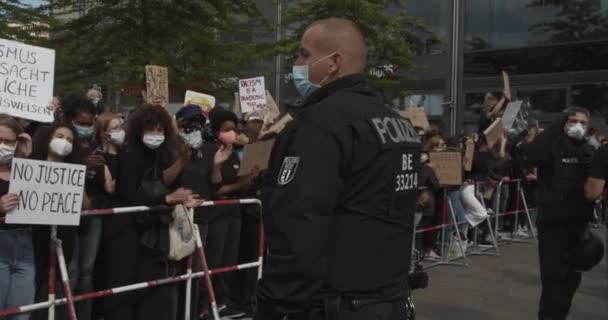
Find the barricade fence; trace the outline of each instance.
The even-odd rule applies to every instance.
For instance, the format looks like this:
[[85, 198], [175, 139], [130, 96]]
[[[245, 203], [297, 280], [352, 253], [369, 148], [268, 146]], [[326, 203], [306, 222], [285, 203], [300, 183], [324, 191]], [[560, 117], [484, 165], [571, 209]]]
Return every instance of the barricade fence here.
[[[72, 295], [69, 284], [69, 279], [61, 242], [57, 237], [56, 228], [52, 228], [51, 235], [51, 244], [49, 250], [49, 285], [48, 300], [28, 305], [0, 310], [0, 318], [23, 313], [29, 313], [37, 310], [48, 309], [48, 320], [55, 320], [55, 306], [67, 305], [70, 320], [76, 320], [74, 303], [86, 300], [94, 299], [166, 285], [185, 282], [186, 286], [184, 320], [190, 320], [190, 312], [192, 280], [203, 278], [211, 306], [211, 311], [215, 319], [220, 319], [218, 309], [210, 276], [247, 269], [258, 268], [258, 279], [262, 273], [264, 238], [263, 226], [260, 222], [260, 231], [257, 261], [231, 266], [220, 267], [215, 269], [209, 269], [199, 232], [195, 232], [196, 240], [196, 251], [186, 259], [187, 268], [185, 274], [127, 285], [98, 291]], [[454, 207], [448, 196], [448, 191], [444, 189], [440, 224], [417, 229], [414, 236], [428, 232], [439, 231], [440, 260], [423, 266], [429, 268], [440, 265], [455, 265], [468, 266], [469, 261], [467, 255], [484, 254], [485, 250], [479, 251], [475, 250], [467, 252], [465, 240], [459, 231], [459, 227], [468, 225], [467, 221], [458, 221]], [[495, 256], [499, 255], [496, 234], [499, 229], [499, 222], [502, 217], [515, 216], [515, 228], [517, 229], [519, 216], [525, 213], [531, 233], [531, 238], [535, 238], [536, 233], [523, 190], [521, 180], [512, 180], [507, 182], [499, 182], [497, 186], [493, 208], [493, 213], [488, 215], [484, 222], [473, 228], [475, 232], [474, 247], [477, 248], [477, 232], [479, 227], [485, 223], [492, 238], [493, 246], [488, 249], [495, 249]], [[82, 212], [82, 216], [101, 216], [139, 213], [172, 209], [165, 206], [154, 207], [140, 206], [90, 210]], [[502, 188], [509, 185], [516, 185], [516, 191], [515, 210], [501, 212], [500, 203]], [[207, 207], [233, 205], [256, 205], [262, 208], [262, 202], [257, 199], [206, 201], [200, 207]], [[56, 298], [55, 283], [57, 268], [58, 266], [65, 297]], [[202, 271], [193, 272], [192, 268], [194, 255], [200, 260]], [[476, 185], [476, 195], [481, 203], [488, 209], [482, 194], [481, 185]], [[457, 243], [458, 256], [450, 256], [451, 248], [454, 243], [454, 238]], [[454, 263], [458, 259], [463, 259], [463, 263]], [[2, 217], [0, 223], [5, 223]], [[450, 233], [451, 228], [455, 231]], [[514, 241], [519, 239], [510, 239]]]
[[[215, 319], [220, 319], [218, 308], [210, 276], [247, 269], [258, 268], [258, 278], [261, 278], [262, 271], [264, 240], [263, 226], [260, 220], [260, 230], [258, 252], [258, 261], [238, 265], [221, 267], [214, 269], [209, 269], [201, 238], [197, 228], [195, 228], [196, 251], [186, 258], [186, 274], [131, 284], [119, 287], [74, 295], [72, 295], [61, 240], [57, 238], [57, 229], [55, 225], [51, 229], [51, 242], [49, 250], [49, 279], [48, 300], [28, 305], [8, 308], [0, 311], [0, 318], [25, 313], [29, 313], [39, 310], [48, 309], [48, 320], [55, 320], [55, 306], [67, 305], [68, 313], [70, 320], [77, 320], [74, 306], [75, 302], [94, 299], [171, 284], [186, 282], [185, 304], [184, 320], [190, 320], [190, 314], [192, 280], [203, 278], [208, 295], [212, 313]], [[166, 206], [151, 207], [143, 206], [91, 210], [82, 212], [82, 216], [97, 216], [127, 214], [134, 214], [146, 212], [173, 209]], [[258, 205], [262, 210], [262, 202], [257, 199], [240, 199], [235, 200], [205, 201], [200, 207], [208, 207], [234, 205]], [[56, 299], [56, 275], [57, 267], [59, 267], [63, 292], [65, 297]], [[192, 271], [193, 259], [195, 254], [200, 260], [202, 271], [196, 272]], [[0, 223], [4, 223], [4, 218], [0, 218]]]

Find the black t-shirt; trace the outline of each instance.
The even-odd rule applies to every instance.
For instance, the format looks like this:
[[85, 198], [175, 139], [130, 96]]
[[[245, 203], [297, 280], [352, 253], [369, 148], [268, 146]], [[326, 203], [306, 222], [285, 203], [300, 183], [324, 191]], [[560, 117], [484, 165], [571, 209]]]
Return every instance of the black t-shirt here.
[[487, 113], [483, 111], [482, 110], [478, 123], [478, 133], [479, 135], [483, 135], [484, 131], [495, 121], [495, 117], [494, 116], [488, 117]]
[[597, 179], [608, 180], [608, 145], [604, 145], [599, 148], [595, 154], [594, 158], [591, 165], [589, 176]]

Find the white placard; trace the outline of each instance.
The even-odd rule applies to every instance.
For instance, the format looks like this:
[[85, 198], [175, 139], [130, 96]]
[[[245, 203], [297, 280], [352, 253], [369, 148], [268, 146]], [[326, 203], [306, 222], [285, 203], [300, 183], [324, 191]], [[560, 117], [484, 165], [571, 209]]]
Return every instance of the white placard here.
[[243, 79], [239, 80], [239, 91], [241, 111], [243, 113], [248, 113], [257, 110], [266, 109], [266, 93], [264, 77], [255, 77], [257, 78]]
[[19, 203], [17, 208], [6, 215], [6, 224], [66, 225], [75, 226], [79, 225], [84, 192], [84, 187], [86, 175], [86, 167], [82, 165], [69, 164], [56, 162], [31, 160], [15, 158], [12, 162], [11, 177], [9, 193], [19, 194]]
[[16, 117], [41, 122], [52, 122], [55, 118], [49, 107], [53, 97], [55, 51], [50, 49], [32, 46], [10, 40], [0, 39], [0, 112]]
[[507, 106], [502, 118], [503, 122], [503, 128], [506, 129], [510, 129], [512, 128], [517, 116], [520, 111], [523, 101], [517, 101], [513, 102], [509, 102]]
[[206, 94], [188, 90], [187, 92], [186, 90], [184, 105], [195, 105], [199, 106], [206, 115], [210, 112], [212, 108], [214, 108], [217, 99], [213, 96]]

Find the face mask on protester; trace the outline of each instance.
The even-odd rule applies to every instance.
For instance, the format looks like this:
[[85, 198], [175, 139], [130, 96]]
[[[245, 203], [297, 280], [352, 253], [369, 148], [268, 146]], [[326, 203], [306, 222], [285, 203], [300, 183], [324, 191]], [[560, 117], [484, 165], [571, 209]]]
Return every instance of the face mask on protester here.
[[73, 123], [73, 125], [79, 137], [84, 138], [89, 138], [93, 135], [95, 128], [94, 126], [81, 126], [75, 123]]
[[4, 165], [10, 163], [12, 160], [14, 156], [16, 149], [17, 145], [12, 146], [4, 144], [5, 143], [0, 143], [0, 164]]
[[578, 140], [583, 140], [585, 136], [586, 130], [580, 123], [577, 123], [565, 129], [566, 133], [568, 137]]
[[144, 134], [142, 139], [145, 146], [153, 150], [157, 149], [164, 142], [165, 138], [164, 134]]
[[292, 70], [293, 78], [295, 87], [302, 97], [306, 99], [308, 97], [314, 92], [320, 88], [329, 76], [326, 76], [318, 85], [312, 82], [309, 77], [309, 69], [316, 64], [332, 56], [335, 53], [333, 53], [314, 62], [310, 65], [293, 65]]
[[63, 158], [64, 157], [68, 156], [72, 151], [72, 143], [70, 143], [67, 139], [61, 138], [53, 138], [49, 146], [49, 150], [52, 154]]
[[202, 133], [200, 130], [196, 130], [189, 133], [180, 133], [180, 136], [184, 141], [186, 143], [192, 148], [194, 149], [198, 149], [202, 146], [203, 142]]
[[125, 140], [126, 134], [124, 130], [120, 130], [118, 131], [114, 131], [110, 133], [110, 141], [119, 146], [123, 144]]
[[218, 140], [224, 145], [229, 146], [227, 145], [232, 145], [236, 142], [237, 138], [237, 133], [233, 130], [229, 130], [231, 131], [225, 131], [220, 133], [218, 137]]
[[91, 103], [92, 103], [96, 106], [98, 105], [101, 100], [101, 98], [97, 97], [92, 98], [90, 99]]

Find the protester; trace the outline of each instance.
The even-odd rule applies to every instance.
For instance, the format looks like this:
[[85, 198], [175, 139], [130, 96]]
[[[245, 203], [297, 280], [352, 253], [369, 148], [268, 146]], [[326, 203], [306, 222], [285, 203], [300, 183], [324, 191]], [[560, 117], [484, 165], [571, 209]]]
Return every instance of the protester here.
[[485, 95], [481, 114], [478, 123], [478, 135], [483, 135], [485, 131], [496, 119], [507, 101], [505, 93], [503, 97], [499, 100], [495, 94], [489, 92]]
[[[443, 207], [437, 204], [442, 201], [443, 197], [441, 193], [441, 186], [432, 165], [429, 160], [429, 154], [424, 151], [421, 155], [421, 166], [418, 178], [419, 194], [418, 193], [419, 202], [418, 209], [419, 215], [415, 217], [415, 225], [421, 229], [435, 226], [441, 223], [441, 212], [437, 209]], [[437, 231], [429, 231], [422, 234], [417, 241], [420, 245], [424, 258], [435, 261], [441, 258], [436, 251]]]
[[[124, 206], [150, 206], [183, 204], [190, 207], [196, 207], [200, 202], [197, 195], [193, 194], [191, 190], [177, 187], [176, 191], [170, 193], [169, 189], [181, 171], [185, 162], [182, 156], [174, 160], [173, 152], [169, 147], [175, 144], [176, 135], [171, 118], [163, 107], [154, 105], [143, 105], [130, 116], [128, 131], [128, 147], [120, 156], [116, 192]], [[124, 281], [121, 285], [164, 278], [175, 275], [179, 263], [168, 260], [169, 246], [168, 227], [172, 219], [171, 209], [151, 211], [130, 216], [131, 220], [121, 234], [122, 246], [115, 256], [107, 258], [112, 261], [121, 261], [123, 267], [115, 279]], [[146, 290], [138, 295], [135, 303], [114, 310], [111, 319], [121, 318], [142, 320], [157, 319], [162, 320], [175, 318], [177, 313], [177, 285], [166, 285]], [[116, 259], [121, 257], [131, 257], [124, 260]]]
[[[34, 250], [32, 239], [32, 228], [27, 225], [14, 225], [0, 224], [0, 310], [34, 303], [35, 275]], [[9, 194], [11, 164], [14, 157], [26, 158], [31, 154], [32, 142], [30, 137], [14, 118], [4, 115], [0, 115], [0, 215], [5, 215], [17, 207], [19, 199], [18, 194]], [[28, 313], [10, 317], [9, 320], [25, 320], [29, 319]]]
[[[69, 163], [74, 164], [83, 164], [83, 152], [81, 149], [77, 134], [72, 125], [59, 123], [55, 123], [51, 125], [39, 128], [37, 134], [33, 139], [33, 146], [31, 158], [35, 160]], [[48, 277], [49, 261], [50, 235], [51, 227], [45, 226], [36, 226], [33, 231], [34, 239], [36, 274], [36, 300], [39, 301], [48, 299], [48, 288], [49, 282]], [[74, 250], [77, 234], [77, 227], [60, 227], [58, 229], [57, 237], [61, 239], [66, 265], [70, 265]], [[39, 312], [34, 315], [33, 319], [46, 319], [46, 312]], [[89, 198], [85, 195], [83, 203], [83, 209], [87, 209], [89, 205]], [[65, 317], [66, 310], [64, 305], [57, 312]], [[61, 281], [57, 280], [57, 292], [63, 292], [61, 285]], [[59, 280], [61, 275], [58, 271], [56, 275]]]
[[539, 198], [538, 237], [542, 291], [540, 301], [539, 319], [565, 319], [569, 312], [573, 297], [581, 282], [581, 273], [574, 268], [567, 259], [569, 254], [576, 250], [593, 212], [594, 203], [585, 198], [584, 186], [595, 150], [584, 139], [589, 120], [589, 113], [585, 108], [573, 107], [566, 110], [563, 117], [540, 134], [531, 144], [528, 154], [530, 162], [538, 167]]

